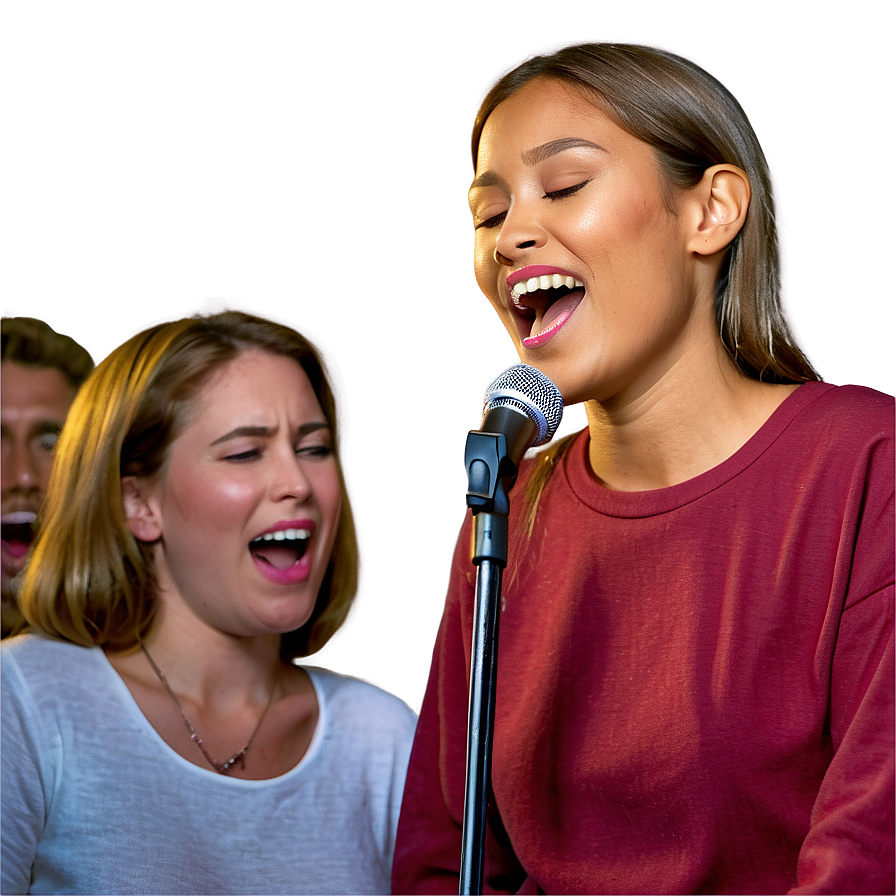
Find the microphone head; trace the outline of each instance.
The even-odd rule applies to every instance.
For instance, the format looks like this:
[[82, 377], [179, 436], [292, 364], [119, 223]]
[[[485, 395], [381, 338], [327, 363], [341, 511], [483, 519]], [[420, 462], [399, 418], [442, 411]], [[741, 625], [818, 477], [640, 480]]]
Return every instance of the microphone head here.
[[563, 400], [559, 390], [553, 382], [537, 368], [523, 364], [518, 364], [502, 372], [487, 389], [484, 400], [484, 414], [497, 407], [511, 407], [527, 415], [537, 427], [537, 434], [534, 446], [545, 444], [552, 439], [562, 418], [563, 410]]

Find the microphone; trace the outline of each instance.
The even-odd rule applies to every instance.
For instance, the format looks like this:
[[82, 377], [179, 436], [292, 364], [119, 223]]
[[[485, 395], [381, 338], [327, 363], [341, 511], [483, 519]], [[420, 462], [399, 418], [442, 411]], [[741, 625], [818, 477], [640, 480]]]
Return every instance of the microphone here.
[[502, 372], [489, 386], [484, 397], [483, 419], [480, 429], [484, 431], [504, 433], [507, 441], [510, 459], [517, 465], [528, 448], [548, 443], [553, 437], [561, 421], [563, 412], [563, 401], [560, 391], [552, 381], [538, 369], [525, 364], [518, 364]]
[[[468, 434], [465, 462], [468, 475], [467, 504], [475, 511], [493, 506], [497, 511], [506, 513], [506, 493], [514, 483], [520, 461], [528, 448], [548, 443], [559, 426], [563, 411], [563, 399], [557, 386], [538, 369], [524, 364], [518, 364], [502, 372], [486, 390], [481, 428]], [[499, 483], [503, 484], [503, 495], [495, 493]]]

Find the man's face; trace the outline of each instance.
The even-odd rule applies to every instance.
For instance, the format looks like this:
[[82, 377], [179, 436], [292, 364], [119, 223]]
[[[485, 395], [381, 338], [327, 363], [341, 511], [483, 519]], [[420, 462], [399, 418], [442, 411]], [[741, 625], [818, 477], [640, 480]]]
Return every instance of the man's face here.
[[2, 430], [2, 597], [3, 635], [8, 632], [8, 623], [16, 613], [13, 589], [13, 579], [23, 567], [33, 535], [33, 525], [46, 491], [52, 466], [56, 441], [76, 392], [59, 369], [26, 367], [11, 361], [4, 361], [0, 367], [2, 394], [0, 398], [0, 422]]

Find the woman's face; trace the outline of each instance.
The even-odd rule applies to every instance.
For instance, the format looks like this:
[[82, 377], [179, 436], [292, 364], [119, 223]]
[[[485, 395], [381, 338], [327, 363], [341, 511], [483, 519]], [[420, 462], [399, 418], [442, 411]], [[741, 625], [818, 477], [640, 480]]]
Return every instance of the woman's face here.
[[170, 445], [165, 466], [149, 486], [145, 506], [151, 526], [148, 530], [138, 521], [135, 536], [156, 541], [155, 558], [163, 610], [186, 613], [230, 634], [249, 635], [291, 631], [306, 623], [313, 609], [330, 557], [340, 513], [341, 497], [340, 482], [329, 427], [306, 374], [293, 359], [248, 349], [214, 373], [195, 398], [185, 427]]
[[592, 399], [604, 402], [632, 396], [650, 387], [688, 351], [695, 285], [692, 255], [685, 246], [692, 216], [669, 211], [654, 150], [622, 129], [593, 104], [558, 81], [541, 79], [528, 83], [491, 113], [483, 129], [470, 201], [475, 227], [475, 270], [478, 283], [511, 335], [522, 361], [538, 367], [557, 383], [567, 404]]

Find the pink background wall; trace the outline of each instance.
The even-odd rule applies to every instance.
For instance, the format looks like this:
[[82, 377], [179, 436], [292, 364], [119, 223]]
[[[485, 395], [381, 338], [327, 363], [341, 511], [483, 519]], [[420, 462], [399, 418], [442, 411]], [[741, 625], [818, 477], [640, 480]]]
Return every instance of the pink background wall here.
[[464, 432], [478, 421], [479, 394], [490, 376], [516, 360], [501, 329], [477, 291], [471, 272], [465, 146], [471, 113], [488, 82], [531, 48], [591, 40], [626, 40], [677, 52], [704, 66], [735, 91], [753, 120], [772, 164], [780, 216], [787, 312], [799, 340], [825, 378], [893, 391], [894, 101], [894, 10], [890, 0], [743, 2], [320, 2], [4, 0], [0, 6], [0, 169], [3, 313], [42, 315], [102, 354], [127, 335], [157, 320], [195, 310], [195, 291], [215, 288], [269, 293], [246, 308], [292, 322], [321, 343], [336, 379], [346, 426], [347, 461], [364, 550], [364, 587], [353, 622], [325, 661], [418, 698], [462, 508], [461, 449]]

